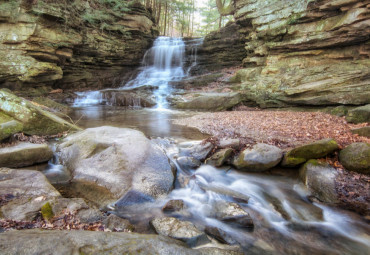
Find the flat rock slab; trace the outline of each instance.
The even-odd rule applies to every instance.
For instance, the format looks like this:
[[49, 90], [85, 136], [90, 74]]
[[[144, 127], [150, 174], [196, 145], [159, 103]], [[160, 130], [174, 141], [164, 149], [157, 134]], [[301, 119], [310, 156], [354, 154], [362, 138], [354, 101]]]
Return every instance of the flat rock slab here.
[[18, 143], [17, 145], [9, 147], [5, 147], [0, 149], [0, 167], [22, 167], [29, 166], [33, 165], [37, 163], [47, 162], [49, 160], [53, 157], [53, 151], [49, 148], [47, 144]]
[[0, 248], [2, 254], [94, 254], [169, 254], [201, 254], [201, 252], [187, 248], [180, 242], [170, 238], [158, 235], [151, 235], [132, 233], [118, 232], [120, 233], [108, 232], [82, 231], [39, 230], [35, 229], [30, 230], [11, 231], [0, 234]]
[[41, 206], [45, 204], [49, 200], [61, 197], [60, 193], [51, 185], [43, 174], [37, 171], [29, 170], [18, 170], [6, 168], [0, 168], [0, 196], [7, 198], [6, 203], [1, 206], [1, 213], [4, 218], [16, 220], [32, 220], [35, 215], [40, 211]]

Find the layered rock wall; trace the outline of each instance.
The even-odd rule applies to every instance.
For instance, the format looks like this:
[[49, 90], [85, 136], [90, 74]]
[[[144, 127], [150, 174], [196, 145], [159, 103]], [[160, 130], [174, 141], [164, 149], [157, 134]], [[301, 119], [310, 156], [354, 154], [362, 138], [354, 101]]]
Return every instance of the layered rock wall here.
[[263, 107], [273, 107], [291, 105], [336, 105], [340, 104], [359, 105], [370, 103], [370, 1], [366, 0], [288, 0], [235, 0], [236, 11], [234, 15], [236, 22], [245, 30], [250, 30], [245, 39], [246, 56], [243, 60], [244, 69], [240, 70], [235, 78], [241, 85], [237, 88], [245, 92], [250, 100]]
[[102, 9], [102, 1], [66, 0], [59, 1], [51, 0], [28, 1], [24, 0], [6, 0], [0, 2], [0, 86], [20, 91], [26, 91], [30, 88], [46, 86], [47, 87], [75, 89], [111, 87], [119, 86], [123, 78], [139, 65], [144, 53], [158, 33], [150, 13], [141, 5], [131, 0], [125, 10], [117, 11], [108, 8]]

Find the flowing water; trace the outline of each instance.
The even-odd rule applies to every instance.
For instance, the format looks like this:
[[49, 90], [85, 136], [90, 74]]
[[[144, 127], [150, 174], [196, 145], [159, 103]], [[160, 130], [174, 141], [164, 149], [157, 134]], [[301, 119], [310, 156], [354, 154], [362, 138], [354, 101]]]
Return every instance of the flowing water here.
[[[126, 87], [135, 87], [143, 85], [150, 85], [158, 87], [154, 93], [158, 103], [155, 109], [134, 109], [101, 105], [100, 92], [84, 93], [75, 103], [75, 110], [73, 118], [81, 126], [86, 128], [106, 125], [138, 129], [143, 132], [162, 148], [177, 167], [177, 177], [175, 188], [168, 196], [151, 203], [141, 204], [126, 209], [118, 208], [113, 209], [116, 214], [129, 219], [143, 232], [151, 232], [148, 223], [153, 216], [164, 215], [160, 208], [171, 199], [183, 199], [187, 209], [181, 212], [173, 212], [166, 215], [192, 221], [202, 230], [208, 226], [216, 227], [222, 230], [229, 241], [242, 247], [247, 254], [369, 254], [370, 232], [368, 224], [359, 216], [353, 213], [329, 207], [323, 204], [311, 202], [308, 198], [310, 194], [298, 179], [297, 170], [275, 170], [268, 174], [243, 173], [227, 167], [219, 169], [205, 165], [195, 169], [182, 169], [175, 159], [183, 155], [179, 142], [204, 139], [204, 135], [193, 129], [173, 125], [171, 120], [175, 118], [191, 116], [192, 112], [170, 111], [158, 111], [158, 109], [168, 107], [165, 98], [171, 91], [170, 82], [185, 77], [188, 70], [184, 71], [185, 45], [181, 39], [160, 37], [155, 41], [154, 45], [145, 55], [140, 73], [136, 78], [128, 83]], [[214, 216], [218, 203], [226, 202], [236, 202], [251, 215], [254, 223], [254, 229], [246, 229], [218, 220]], [[45, 171], [51, 176], [63, 170], [55, 165]], [[196, 62], [196, 54], [191, 61]]]

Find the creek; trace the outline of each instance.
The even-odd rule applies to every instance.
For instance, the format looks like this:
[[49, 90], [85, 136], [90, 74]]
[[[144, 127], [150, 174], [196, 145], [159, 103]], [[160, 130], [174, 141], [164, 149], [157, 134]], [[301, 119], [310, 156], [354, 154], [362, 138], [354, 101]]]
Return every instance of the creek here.
[[[207, 137], [196, 130], [171, 124], [173, 119], [190, 116], [195, 113], [191, 112], [170, 110], [165, 97], [172, 92], [170, 82], [179, 80], [186, 77], [190, 68], [196, 64], [196, 56], [192, 56], [190, 63], [186, 64], [185, 43], [180, 39], [160, 37], [155, 42], [152, 48], [146, 53], [138, 76], [120, 89], [124, 91], [147, 84], [156, 88], [153, 93], [157, 103], [153, 108], [123, 107], [109, 105], [101, 95], [101, 91], [79, 93], [79, 97], [74, 103], [74, 113], [72, 117], [77, 124], [84, 128], [103, 126], [105, 125], [137, 129], [143, 132], [162, 148], [177, 168], [177, 178], [174, 190], [167, 196], [152, 202], [142, 203], [126, 208], [116, 208], [112, 206], [111, 210], [118, 215], [132, 221], [140, 232], [151, 232], [148, 222], [151, 218], [165, 215], [191, 221], [202, 231], [208, 225], [222, 230], [230, 243], [238, 245], [248, 254], [263, 250], [265, 254], [368, 254], [370, 241], [369, 236], [370, 230], [368, 225], [361, 217], [354, 213], [327, 206], [319, 202], [312, 202], [309, 198], [310, 194], [305, 187], [298, 179], [297, 170], [275, 169], [266, 174], [245, 173], [226, 167], [218, 169], [208, 165], [203, 165], [198, 168], [182, 169], [175, 159], [183, 155], [179, 143], [186, 141], [190, 144]], [[254, 228], [242, 228], [219, 220], [214, 217], [217, 204], [225, 202], [237, 202], [243, 209], [249, 213], [254, 223]], [[170, 199], [182, 199], [187, 207], [182, 213], [176, 212], [164, 213], [161, 209]], [[57, 171], [64, 172], [58, 166], [51, 164], [46, 173]]]

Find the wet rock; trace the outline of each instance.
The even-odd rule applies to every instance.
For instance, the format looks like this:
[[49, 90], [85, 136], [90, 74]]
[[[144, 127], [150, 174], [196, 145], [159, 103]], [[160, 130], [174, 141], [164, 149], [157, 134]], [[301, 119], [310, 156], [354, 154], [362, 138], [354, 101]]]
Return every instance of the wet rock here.
[[135, 254], [200, 254], [199, 252], [185, 247], [182, 243], [173, 239], [159, 235], [154, 235], [131, 233], [122, 232], [116, 233], [89, 231], [44, 230], [35, 229], [31, 230], [11, 231], [0, 234], [0, 245], [4, 254], [29, 254], [31, 250], [33, 254], [37, 254], [50, 253], [51, 250], [53, 254], [73, 254], [77, 251], [82, 254], [124, 254], [128, 252]]
[[359, 128], [351, 130], [352, 133], [354, 134], [358, 134], [358, 135], [370, 138], [370, 126], [366, 126], [366, 127]]
[[370, 144], [368, 143], [354, 143], [348, 146], [339, 153], [339, 160], [342, 165], [347, 169], [353, 171], [355, 171], [361, 173], [369, 174], [370, 172]]
[[146, 90], [140, 89], [133, 90], [107, 90], [101, 91], [102, 98], [108, 105], [117, 106], [140, 107], [151, 107], [156, 105], [155, 98], [152, 93], [151, 89]]
[[110, 230], [115, 232], [132, 231], [135, 229], [133, 225], [127, 220], [119, 217], [113, 214], [110, 215], [104, 219], [103, 224], [104, 224], [105, 228], [110, 229]]
[[214, 207], [215, 214], [215, 218], [228, 223], [236, 224], [241, 227], [246, 228], [252, 228], [255, 226], [254, 225], [253, 221], [248, 212], [245, 211], [239, 204], [231, 202], [217, 202]]
[[1, 205], [1, 216], [7, 219], [18, 220], [33, 220], [40, 210], [42, 206], [51, 200], [61, 197], [60, 193], [49, 183], [44, 175], [38, 171], [28, 170], [17, 170], [5, 168], [0, 168], [0, 196], [6, 196], [9, 198], [7, 203]]
[[351, 123], [357, 123], [370, 122], [370, 104], [367, 104], [367, 105], [359, 107], [356, 108], [349, 111], [346, 117], [346, 120]]
[[[77, 133], [66, 138], [57, 148], [60, 159], [71, 172], [72, 178], [72, 182], [79, 182], [88, 183], [92, 192], [96, 189], [96, 195], [99, 194], [99, 188], [104, 188], [111, 194], [112, 198], [117, 199], [125, 196], [130, 191], [138, 192], [146, 196], [155, 198], [168, 193], [173, 188], [174, 176], [168, 158], [160, 148], [144, 136], [142, 132], [130, 129], [104, 126], [106, 127], [93, 128]], [[105, 205], [114, 201], [95, 201], [101, 205]], [[94, 195], [89, 197], [94, 200]]]
[[53, 157], [53, 152], [47, 144], [18, 143], [20, 144], [9, 147], [0, 148], [0, 167], [21, 167], [30, 166], [39, 163], [45, 162], [49, 160]]
[[316, 160], [309, 160], [300, 168], [299, 173], [300, 178], [302, 181], [312, 193], [316, 197], [320, 200], [324, 202], [332, 204], [336, 204], [339, 200], [338, 199], [338, 195], [335, 186], [335, 180], [338, 174], [336, 170], [332, 167], [326, 163], [321, 163]]
[[171, 217], [166, 217], [164, 218], [157, 218], [153, 219], [150, 223], [151, 225], [158, 234], [180, 240], [187, 243], [190, 246], [197, 246], [209, 242], [209, 241], [205, 234], [197, 229], [194, 224], [188, 221], [181, 221], [175, 218]]
[[179, 156], [176, 160], [180, 167], [184, 170], [196, 169], [197, 168], [201, 165], [201, 162], [199, 160], [192, 157], [184, 156], [180, 157]]
[[237, 169], [249, 171], [259, 172], [267, 170], [274, 167], [280, 162], [283, 155], [282, 150], [277, 147], [270, 145], [260, 143], [255, 145], [254, 145], [252, 149], [246, 149], [240, 153], [240, 155], [234, 159], [232, 163]]
[[229, 109], [243, 101], [241, 94], [237, 93], [197, 93], [195, 94], [187, 94], [180, 97], [173, 97], [169, 98], [169, 101], [172, 106], [177, 109], [193, 109], [198, 110], [217, 111], [221, 111]]
[[185, 207], [184, 201], [180, 199], [174, 199], [176, 200], [171, 200], [169, 201], [163, 206], [162, 211], [179, 211], [184, 209]]
[[229, 148], [238, 149], [240, 146], [240, 140], [238, 139], [221, 139], [218, 146], [221, 148]]
[[130, 206], [138, 204], [154, 202], [154, 200], [152, 196], [133, 190], [130, 190], [120, 199], [114, 204], [117, 209], [122, 209], [126, 207], [130, 207]]
[[221, 166], [229, 159], [233, 152], [233, 149], [229, 148], [227, 148], [219, 151], [214, 154], [209, 158], [205, 161], [205, 163], [216, 167], [220, 167]]
[[180, 148], [180, 155], [183, 155], [192, 157], [196, 159], [197, 160], [201, 161], [205, 160], [209, 153], [213, 150], [214, 146], [212, 143], [208, 142], [202, 143], [204, 142], [193, 142], [189, 143], [183, 143], [179, 144]]
[[225, 231], [218, 227], [212, 226], [206, 226], [205, 229], [205, 233], [216, 239], [218, 241], [224, 244], [235, 244], [236, 242], [229, 233]]
[[0, 141], [1, 141], [9, 137], [14, 134], [22, 131], [23, 129], [23, 125], [19, 122], [15, 120], [12, 120], [4, 122], [1, 123], [1, 116], [0, 118]]
[[310, 159], [316, 159], [324, 157], [329, 154], [339, 149], [338, 143], [334, 140], [329, 138], [330, 139], [325, 139], [301, 146], [288, 151], [284, 156], [281, 165], [284, 167], [294, 167], [299, 165], [305, 162]]
[[81, 130], [80, 128], [68, 122], [49, 112], [44, 110], [27, 100], [18, 97], [4, 90], [0, 90], [0, 111], [11, 117], [22, 124], [24, 133], [30, 135], [54, 135], [66, 131], [75, 130]]

